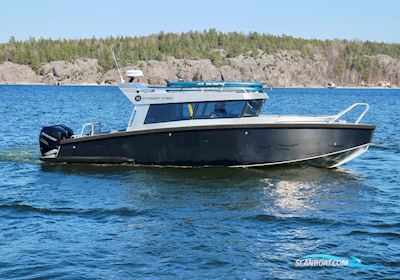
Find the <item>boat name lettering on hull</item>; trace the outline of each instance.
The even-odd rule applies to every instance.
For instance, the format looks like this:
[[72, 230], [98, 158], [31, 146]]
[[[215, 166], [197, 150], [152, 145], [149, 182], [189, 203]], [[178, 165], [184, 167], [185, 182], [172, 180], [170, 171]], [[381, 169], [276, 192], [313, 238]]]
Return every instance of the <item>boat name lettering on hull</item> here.
[[143, 97], [140, 99], [145, 100], [173, 100], [173, 97]]

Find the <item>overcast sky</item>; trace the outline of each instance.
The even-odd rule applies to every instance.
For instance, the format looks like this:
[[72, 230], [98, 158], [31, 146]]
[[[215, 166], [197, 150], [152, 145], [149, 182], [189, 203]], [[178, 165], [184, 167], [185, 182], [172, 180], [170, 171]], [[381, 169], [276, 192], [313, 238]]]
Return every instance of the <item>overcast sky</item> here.
[[379, 41], [400, 43], [400, 1], [392, 0], [329, 0], [278, 0], [274, 1], [262, 0], [245, 0], [241, 1], [229, 0], [198, 0], [194, 1], [186, 0], [167, 0], [163, 1], [147, 0], [138, 1], [118, 0], [109, 1], [97, 0], [70, 0], [66, 1], [44, 0], [5, 0], [0, 2], [1, 11], [0, 22], [0, 42], [7, 42], [12, 35], [19, 39], [26, 39], [30, 37], [59, 38], [81, 38], [102, 37], [122, 35], [126, 36], [155, 34], [161, 31], [170, 32], [180, 32], [192, 30], [202, 30], [212, 28], [226, 32], [230, 31], [245, 32], [254, 31], [276, 35], [283, 34], [306, 38], [331, 39], [337, 38]]

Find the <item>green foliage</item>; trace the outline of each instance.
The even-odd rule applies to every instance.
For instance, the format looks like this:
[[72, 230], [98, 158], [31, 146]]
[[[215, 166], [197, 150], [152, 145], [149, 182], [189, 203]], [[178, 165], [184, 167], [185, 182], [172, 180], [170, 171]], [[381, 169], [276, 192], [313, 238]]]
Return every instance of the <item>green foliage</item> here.
[[16, 63], [29, 65], [38, 73], [42, 73], [42, 64], [56, 60], [70, 61], [80, 58], [97, 58], [104, 72], [115, 67], [109, 48], [113, 48], [122, 66], [135, 64], [142, 60], [165, 60], [167, 56], [184, 59], [211, 59], [212, 63], [218, 66], [225, 64], [227, 58], [232, 58], [242, 54], [256, 58], [263, 53], [273, 54], [283, 50], [296, 51], [306, 57], [311, 57], [316, 53], [327, 54], [334, 48], [341, 45], [339, 60], [336, 68], [339, 78], [347, 70], [355, 69], [360, 72], [364, 80], [368, 80], [374, 66], [368, 56], [379, 54], [386, 54], [396, 58], [400, 58], [400, 45], [366, 41], [364, 42], [341, 40], [311, 40], [291, 37], [286, 35], [276, 36], [254, 32], [247, 34], [234, 32], [226, 33], [219, 32], [213, 28], [202, 32], [194, 31], [182, 33], [167, 33], [161, 32], [155, 35], [136, 37], [126, 37], [122, 36], [99, 39], [94, 37], [90, 39], [68, 40], [37, 39], [31, 38], [25, 41], [19, 41], [10, 36], [9, 42], [0, 44], [0, 62], [9, 61]]
[[220, 51], [211, 51], [209, 57], [208, 57], [214, 65], [219, 66], [223, 65], [225, 62], [223, 56]]

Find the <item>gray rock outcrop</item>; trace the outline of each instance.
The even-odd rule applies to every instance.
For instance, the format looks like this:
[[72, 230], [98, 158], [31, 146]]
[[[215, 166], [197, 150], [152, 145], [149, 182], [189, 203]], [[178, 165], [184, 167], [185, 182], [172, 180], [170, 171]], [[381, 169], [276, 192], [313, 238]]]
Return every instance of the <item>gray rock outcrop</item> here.
[[28, 65], [21, 65], [9, 62], [5, 62], [0, 65], [0, 83], [5, 84], [34, 84], [41, 83], [41, 76], [37, 75]]
[[[248, 55], [240, 55], [234, 58], [226, 58], [220, 65], [216, 66], [208, 59], [192, 60], [169, 57], [162, 61], [149, 60], [145, 61], [140, 61], [135, 65], [131, 65], [122, 69], [122, 73], [129, 69], [142, 69], [145, 76], [142, 81], [148, 84], [164, 84], [168, 81], [187, 80], [224, 80], [257, 81], [276, 87], [321, 87], [331, 82], [344, 86], [373, 85], [379, 84], [392, 85], [400, 85], [400, 60], [386, 55], [367, 56], [374, 66], [374, 71], [369, 75], [367, 81], [361, 74], [354, 70], [346, 70], [340, 76], [335, 72], [338, 54], [324, 55], [318, 53], [304, 57], [300, 52], [292, 51], [281, 51], [273, 55], [260, 52], [256, 58]], [[0, 83], [27, 84], [70, 84], [93, 85], [105, 85], [118, 83], [120, 79], [118, 71], [114, 69], [104, 72], [96, 59], [78, 59], [71, 62], [63, 61], [53, 61], [43, 65], [43, 75], [37, 75], [28, 65], [20, 65], [9, 62], [0, 63]]]
[[72, 62], [60, 61], [53, 61], [45, 64], [43, 67], [45, 74], [42, 78], [42, 82], [49, 84], [76, 84], [95, 85], [100, 83], [102, 74], [101, 71], [102, 70], [98, 63], [97, 59], [78, 59]]

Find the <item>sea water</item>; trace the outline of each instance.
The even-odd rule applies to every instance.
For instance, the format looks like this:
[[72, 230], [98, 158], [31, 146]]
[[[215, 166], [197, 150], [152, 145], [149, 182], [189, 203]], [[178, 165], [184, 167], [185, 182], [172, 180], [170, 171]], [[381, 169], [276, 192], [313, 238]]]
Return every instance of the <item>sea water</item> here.
[[[367, 153], [337, 169], [324, 169], [300, 166], [257, 169], [206, 168], [186, 169], [139, 167], [128, 165], [56, 165], [40, 162], [38, 136], [42, 125], [64, 123], [78, 132], [84, 122], [101, 121], [104, 130], [125, 129], [133, 106], [116, 87], [40, 86], [2, 86], [0, 91], [0, 279], [129, 279], [135, 278], [234, 279], [353, 279], [400, 278], [400, 131], [399, 126], [400, 90], [390, 89], [274, 89], [269, 92], [270, 99], [263, 110], [266, 114], [335, 114], [355, 102], [368, 102], [372, 108], [362, 121], [377, 126], [370, 149]], [[353, 256], [366, 266], [346, 267], [298, 267], [297, 262], [311, 253], [347, 258]], [[350, 113], [349, 118], [356, 119], [359, 112]]]

